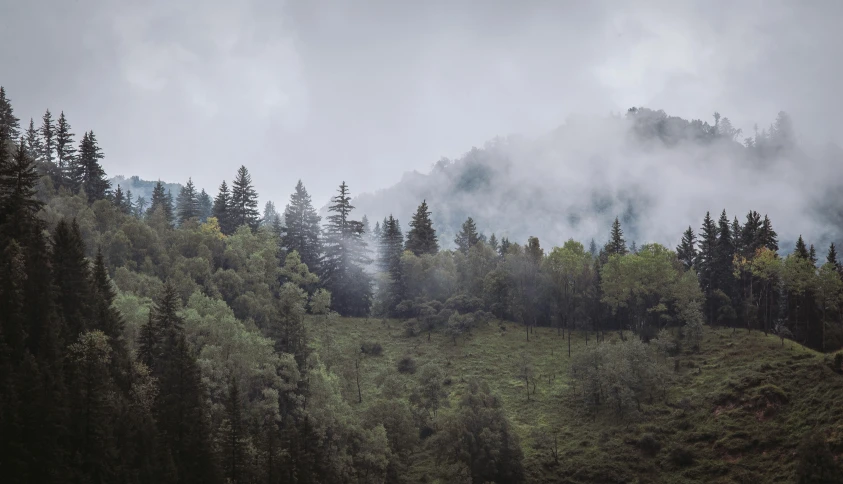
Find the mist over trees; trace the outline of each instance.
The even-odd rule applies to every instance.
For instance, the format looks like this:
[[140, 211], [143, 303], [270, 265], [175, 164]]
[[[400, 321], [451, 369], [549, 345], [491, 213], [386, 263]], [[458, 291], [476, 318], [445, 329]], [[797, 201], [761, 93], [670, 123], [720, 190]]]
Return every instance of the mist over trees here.
[[[518, 328], [525, 345], [513, 374], [527, 403], [545, 381], [528, 352], [541, 330], [558, 340], [560, 354], [569, 359], [570, 397], [585, 414], [631, 421], [649, 401], [666, 400], [671, 383], [665, 360], [683, 347], [689, 355], [700, 351], [706, 326], [772, 334], [825, 352], [843, 348], [843, 278], [835, 244], [798, 235], [793, 250], [781, 250], [779, 231], [791, 231], [760, 207], [736, 214], [719, 207], [720, 199], [672, 227], [676, 248], [646, 239], [631, 198], [624, 213], [595, 193], [590, 206], [604, 223], [592, 238], [525, 236], [507, 228], [507, 212], [492, 222], [495, 206], [451, 220], [469, 205], [439, 196], [417, 197], [403, 227], [393, 212], [371, 224], [341, 181], [322, 222], [301, 180], [294, 186], [283, 214], [268, 200], [261, 215], [248, 169], [243, 165], [211, 195], [188, 179], [182, 186], [138, 180], [110, 187], [105, 172], [108, 161], [90, 129], [75, 149], [72, 130], [63, 111], [55, 125], [49, 112], [23, 132], [5, 90], [0, 88], [0, 350], [2, 473], [12, 482], [408, 482], [407, 472], [423, 444], [436, 464], [436, 478], [449, 482], [525, 482], [528, 457], [497, 393], [484, 381], [467, 380], [457, 394], [440, 366], [429, 363], [418, 369], [411, 353], [400, 357], [376, 385], [366, 385], [364, 367], [385, 352], [379, 342], [363, 341], [344, 346], [332, 339], [332, 327], [378, 318], [389, 332], [398, 319], [398, 337], [421, 342], [441, 333], [448, 346], [459, 347], [493, 323]], [[790, 121], [783, 113], [770, 129], [737, 143], [741, 133], [717, 114], [714, 126], [636, 108], [617, 121], [657, 157], [691, 145], [738, 153], [761, 166], [797, 149]], [[547, 204], [525, 205], [502, 185], [500, 150], [474, 151], [461, 163], [440, 165], [430, 177], [462, 193], [501, 191], [526, 222], [542, 228]], [[800, 475], [838, 470], [822, 439], [813, 438], [801, 450]], [[533, 441], [559, 465], [559, 435], [542, 430]], [[572, 340], [582, 334], [586, 348], [573, 352]], [[652, 439], [643, 437], [637, 445], [652, 448]], [[822, 459], [808, 459], [813, 448]]]

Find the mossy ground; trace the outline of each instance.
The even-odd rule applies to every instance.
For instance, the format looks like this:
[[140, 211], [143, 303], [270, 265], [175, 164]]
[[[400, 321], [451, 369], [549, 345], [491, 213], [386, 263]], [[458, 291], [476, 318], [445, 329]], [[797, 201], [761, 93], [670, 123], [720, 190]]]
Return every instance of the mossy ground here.
[[[666, 361], [675, 381], [668, 393], [642, 405], [640, 414], [622, 419], [606, 410], [596, 415], [585, 414], [568, 392], [568, 341], [551, 328], [535, 328], [527, 341], [525, 327], [510, 323], [493, 322], [454, 342], [440, 334], [405, 337], [402, 323], [396, 320], [340, 318], [328, 330], [338, 345], [358, 345], [364, 341], [381, 343], [384, 354], [363, 360], [361, 386], [363, 406], [378, 394], [379, 376], [392, 372], [397, 375], [396, 362], [405, 355], [414, 358], [419, 368], [428, 364], [440, 364], [451, 383], [447, 386], [453, 407], [471, 378], [483, 379], [502, 398], [507, 415], [520, 438], [528, 482], [622, 482], [659, 483], [794, 482], [797, 446], [806, 432], [817, 429], [827, 434], [833, 454], [843, 459], [843, 376], [831, 370], [831, 357], [819, 353], [763, 333], [707, 328], [700, 352], [681, 351], [677, 372], [672, 360]], [[407, 476], [414, 482], [436, 482], [436, 460], [422, 442]], [[557, 466], [547, 454], [532, 448], [532, 430], [541, 427], [559, 431], [560, 459]], [[518, 364], [523, 352], [529, 355], [539, 381], [529, 402], [523, 380], [518, 379]], [[643, 434], [651, 434], [660, 445], [658, 452], [648, 452], [637, 445]], [[571, 353], [582, 352], [586, 345], [585, 333], [573, 333]], [[317, 352], [324, 327], [311, 320], [311, 331]], [[588, 334], [588, 345], [595, 345], [594, 334]], [[413, 375], [405, 375], [408, 384], [412, 384]], [[606, 340], [617, 336], [607, 333]]]

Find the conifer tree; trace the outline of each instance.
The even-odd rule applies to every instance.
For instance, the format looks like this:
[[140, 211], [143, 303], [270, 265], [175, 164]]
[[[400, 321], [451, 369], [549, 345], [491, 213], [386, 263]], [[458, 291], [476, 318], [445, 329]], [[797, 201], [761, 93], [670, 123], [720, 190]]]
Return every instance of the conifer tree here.
[[435, 254], [439, 250], [436, 233], [430, 217], [431, 213], [429, 210], [425, 200], [421, 203], [409, 224], [411, 228], [408, 234], [406, 244], [406, 249], [418, 256], [424, 254]]
[[733, 275], [733, 262], [735, 251], [734, 244], [734, 240], [732, 236], [730, 223], [724, 209], [721, 214], [718, 224], [718, 233], [717, 244], [715, 250], [715, 281], [717, 288], [723, 290], [727, 295], [731, 294]]
[[807, 247], [801, 235], [799, 235], [798, 239], [795, 246], [794, 253], [796, 256], [806, 260], [810, 258], [810, 255]]
[[112, 200], [113, 205], [119, 209], [119, 210], [123, 211], [125, 203], [125, 198], [122, 190], [119, 184], [114, 192]]
[[772, 251], [777, 252], [779, 248], [777, 238], [777, 233], [773, 230], [771, 222], [766, 214], [761, 224], [761, 228], [759, 232], [759, 245], [767, 248]]
[[168, 189], [166, 194], [164, 206], [166, 218], [171, 225], [175, 222], [176, 210], [174, 199], [171, 190]]
[[166, 195], [163, 183], [159, 179], [156, 183], [153, 188], [151, 199], [151, 203], [149, 209], [149, 215], [160, 209], [163, 210], [167, 210], [163, 208], [166, 203]]
[[809, 256], [808, 258], [815, 267], [819, 259], [817, 257], [815, 248], [813, 244], [810, 244], [809, 251]]
[[92, 322], [93, 329], [101, 331], [111, 340], [112, 346], [123, 337], [123, 331], [125, 323], [121, 314], [113, 305], [116, 295], [107, 271], [102, 251], [98, 249], [92, 273], [92, 288], [95, 295], [94, 302], [94, 316]]
[[684, 265], [686, 270], [689, 270], [697, 264], [696, 236], [692, 228], [689, 226], [685, 232], [679, 245], [676, 250], [678, 258]]
[[48, 108], [42, 118], [42, 124], [39, 130], [41, 136], [42, 146], [41, 160], [49, 164], [54, 163], [55, 137], [55, 126], [50, 112]]
[[260, 221], [260, 225], [267, 228], [274, 234], [280, 237], [283, 235], [283, 225], [281, 220], [281, 216], [277, 211], [273, 202], [268, 200], [265, 205], [263, 215]]
[[221, 429], [222, 450], [222, 464], [225, 470], [225, 478], [232, 483], [244, 482], [244, 470], [246, 463], [246, 431], [242, 406], [243, 402], [236, 380], [232, 378], [225, 401], [225, 421]]
[[58, 306], [63, 316], [65, 332], [61, 335], [65, 343], [69, 344], [76, 341], [79, 335], [91, 329], [90, 325], [93, 314], [91, 305], [93, 292], [90, 284], [91, 278], [88, 262], [85, 256], [85, 248], [76, 219], [69, 224], [64, 220], [59, 221], [54, 231], [53, 238], [52, 266]]
[[470, 248], [474, 246], [479, 241], [479, 237], [475, 223], [471, 217], [468, 217], [466, 221], [462, 224], [460, 232], [456, 236], [454, 241], [459, 251], [465, 254], [467, 254]]
[[207, 221], [208, 218], [212, 216], [213, 210], [213, 201], [203, 188], [198, 195], [199, 217], [199, 221], [203, 223]]
[[72, 175], [74, 157], [76, 150], [73, 145], [74, 139], [74, 135], [71, 131], [71, 127], [67, 121], [64, 113], [62, 110], [57, 124], [55, 132], [56, 156], [58, 167], [63, 178], [69, 179]]
[[606, 246], [605, 251], [610, 255], [615, 254], [620, 255], [624, 255], [628, 253], [625, 240], [623, 236], [623, 232], [618, 217], [616, 217], [612, 225], [610, 239]]
[[200, 210], [199, 203], [194, 184], [192, 182], [192, 178], [189, 178], [188, 182], [181, 189], [177, 201], [177, 212], [180, 226], [181, 225], [194, 218], [198, 219]]
[[488, 245], [494, 250], [497, 252], [497, 251], [499, 247], [499, 242], [496, 237], [497, 236], [493, 233], [492, 233], [488, 241]]
[[700, 285], [706, 295], [709, 320], [712, 318], [710, 299], [715, 288], [716, 268], [716, 254], [718, 238], [718, 231], [717, 226], [711, 217], [710, 212], [707, 212], [701, 228], [698, 258]]
[[597, 246], [596, 241], [592, 238], [589, 245], [589, 252], [592, 257], [592, 258], [596, 258], [598, 254], [598, 250]]
[[389, 275], [389, 280], [387, 304], [387, 310], [391, 315], [395, 308], [404, 298], [404, 284], [401, 267], [401, 256], [404, 250], [403, 237], [398, 220], [393, 218], [390, 214], [382, 232], [382, 236], [380, 242], [380, 258], [379, 265], [381, 270]]
[[841, 269], [841, 266], [836, 250], [835, 244], [832, 242], [830, 245], [828, 250], [826, 262], [832, 264], [839, 273]]
[[0, 86], [0, 149], [4, 149], [6, 144], [10, 144], [14, 143], [18, 140], [20, 127], [18, 118], [14, 114], [10, 99], [7, 96], [4, 87]]
[[503, 237], [500, 242], [500, 246], [499, 251], [500, 256], [503, 257], [508, 253], [511, 245], [511, 243], [507, 237]]
[[730, 229], [731, 233], [732, 241], [733, 254], [744, 254], [743, 249], [742, 228], [736, 216], [735, 216], [732, 221]]
[[762, 221], [759, 213], [751, 210], [747, 213], [745, 222], [740, 233], [740, 249], [739, 253], [748, 258], [753, 257], [757, 250], [765, 245], [762, 240]]
[[21, 235], [30, 227], [36, 226], [36, 214], [41, 208], [43, 204], [35, 198], [37, 182], [39, 178], [33, 159], [28, 156], [24, 143], [21, 141], [13, 155], [6, 150], [0, 150], [0, 233], [14, 239], [21, 240]]
[[313, 272], [320, 272], [320, 256], [321, 250], [320, 221], [321, 219], [312, 205], [311, 199], [300, 179], [284, 211], [284, 221], [287, 228], [282, 242], [288, 251], [297, 251], [303, 263]]
[[223, 181], [219, 188], [218, 194], [214, 201], [213, 209], [212, 213], [218, 222], [222, 233], [228, 235], [232, 234], [234, 230], [231, 209], [231, 196], [227, 185], [225, 181]]
[[354, 207], [350, 204], [351, 197], [347, 186], [344, 181], [340, 186], [337, 195], [332, 198], [324, 238], [324, 256], [321, 262], [322, 279], [332, 294], [332, 304], [339, 314], [360, 316], [368, 314], [371, 303], [371, 278], [363, 271], [363, 267], [371, 262], [367, 255], [367, 245], [363, 237], [362, 223], [351, 219], [350, 214]]
[[25, 140], [28, 156], [32, 159], [36, 161], [40, 160], [40, 156], [43, 151], [40, 135], [34, 124], [34, 121], [31, 117], [25, 136]]
[[246, 167], [241, 165], [233, 182], [231, 193], [231, 211], [233, 226], [235, 230], [242, 225], [248, 225], [254, 232], [258, 228], [260, 220], [259, 216], [257, 194], [252, 186], [251, 177]]
[[131, 190], [126, 190], [125, 201], [122, 207], [121, 206], [121, 211], [125, 214], [130, 215], [134, 214], [135, 210], [135, 206], [133, 200], [133, 195]]
[[84, 136], [79, 148], [75, 178], [81, 182], [88, 199], [89, 203], [107, 198], [109, 185], [105, 172], [101, 166], [100, 161], [103, 157], [102, 151], [99, 147], [93, 131], [89, 131]]

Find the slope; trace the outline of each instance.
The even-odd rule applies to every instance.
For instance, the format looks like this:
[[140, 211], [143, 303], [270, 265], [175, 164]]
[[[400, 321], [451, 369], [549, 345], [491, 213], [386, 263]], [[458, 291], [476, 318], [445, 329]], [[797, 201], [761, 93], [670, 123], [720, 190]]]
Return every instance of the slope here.
[[[508, 323], [491, 323], [456, 344], [442, 335], [406, 337], [400, 321], [372, 319], [340, 319], [327, 327], [318, 319], [309, 321], [317, 350], [325, 358], [325, 334], [334, 341], [334, 347], [359, 348], [362, 342], [382, 344], [382, 356], [364, 356], [360, 364], [360, 384], [363, 403], [358, 405], [354, 381], [346, 381], [357, 409], [362, 412], [377, 398], [388, 378], [399, 378], [408, 396], [418, 376], [397, 373], [396, 363], [405, 356], [414, 360], [419, 370], [428, 364], [443, 367], [449, 402], [455, 403], [473, 377], [483, 380], [503, 399], [505, 412], [520, 438], [528, 482], [794, 482], [798, 446], [809, 430], [821, 431], [839, 460], [843, 455], [843, 378], [832, 370], [833, 359], [788, 341], [759, 333], [707, 328], [699, 353], [681, 352], [670, 365], [674, 383], [664, 398], [642, 403], [640, 415], [631, 419], [619, 419], [604, 412], [595, 416], [584, 413], [569, 391], [570, 382], [566, 341], [551, 328], [536, 328], [528, 343], [522, 328]], [[413, 457], [408, 477], [413, 482], [436, 482], [438, 463], [423, 439]], [[523, 354], [529, 355], [537, 378], [535, 392], [528, 401], [518, 369]], [[537, 431], [558, 438], [559, 461], [556, 465], [546, 449], [535, 449]], [[574, 355], [586, 348], [585, 335], [575, 333], [571, 342]], [[587, 345], [595, 345], [592, 334]]]

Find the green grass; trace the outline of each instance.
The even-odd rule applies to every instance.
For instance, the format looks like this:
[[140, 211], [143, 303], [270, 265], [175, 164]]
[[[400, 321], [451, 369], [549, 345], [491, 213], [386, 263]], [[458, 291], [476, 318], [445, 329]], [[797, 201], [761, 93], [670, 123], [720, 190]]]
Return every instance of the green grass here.
[[[379, 376], [398, 373], [395, 365], [401, 357], [412, 356], [419, 367], [430, 364], [441, 365], [452, 384], [447, 387], [454, 405], [472, 377], [484, 380], [502, 399], [507, 414], [522, 443], [528, 482], [622, 482], [659, 483], [793, 482], [797, 447], [805, 432], [814, 429], [825, 431], [834, 454], [843, 458], [843, 377], [830, 369], [830, 358], [794, 343], [760, 333], [707, 328], [701, 350], [694, 354], [684, 351], [679, 355], [679, 372], [672, 372], [673, 362], [667, 362], [676, 381], [665, 398], [644, 404], [638, 417], [622, 420], [607, 412], [596, 415], [585, 414], [568, 392], [568, 342], [552, 328], [535, 328], [527, 342], [524, 327], [515, 324], [494, 322], [457, 341], [456, 345], [442, 334], [405, 337], [401, 322], [394, 320], [340, 318], [329, 330], [337, 345], [358, 345], [365, 340], [383, 345], [383, 355], [364, 359], [362, 366], [362, 405], [350, 398], [353, 405], [361, 410], [378, 395]], [[559, 430], [561, 454], [559, 465], [550, 465], [548, 457], [532, 448], [531, 430], [542, 425]], [[435, 482], [435, 460], [423, 442], [413, 459], [408, 478], [414, 482]], [[521, 352], [529, 354], [540, 381], [528, 403], [524, 384], [516, 375]], [[643, 434], [652, 434], [662, 446], [656, 454], [643, 453], [636, 444]], [[572, 353], [582, 352], [586, 345], [585, 334], [575, 333], [570, 344]], [[311, 328], [317, 353], [324, 329], [315, 323]], [[693, 456], [690, 464], [674, 457], [683, 454]], [[683, 410], [677, 403], [686, 397], [691, 405]], [[415, 377], [402, 375], [409, 387]], [[596, 344], [592, 333], [587, 344]]]

